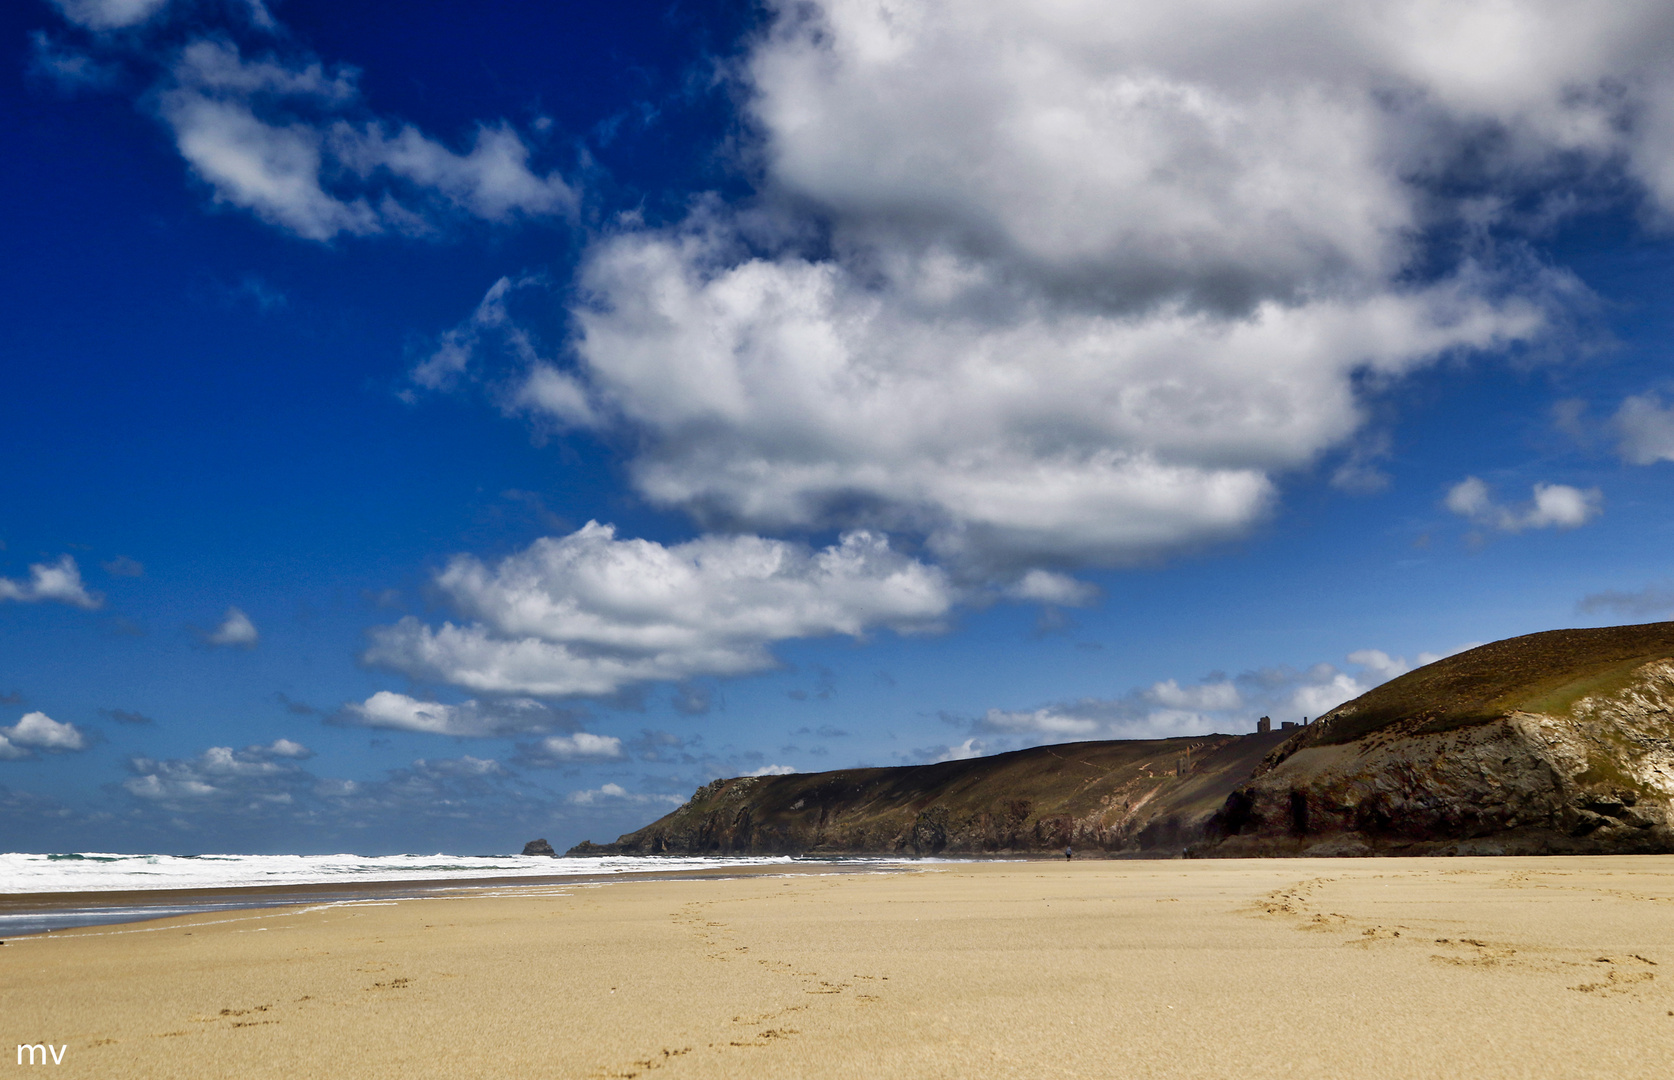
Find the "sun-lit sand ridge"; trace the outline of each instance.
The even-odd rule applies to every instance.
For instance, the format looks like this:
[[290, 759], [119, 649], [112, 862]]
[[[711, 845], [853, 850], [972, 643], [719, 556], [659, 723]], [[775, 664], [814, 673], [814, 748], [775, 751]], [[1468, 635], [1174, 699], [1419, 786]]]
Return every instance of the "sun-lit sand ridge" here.
[[495, 898], [407, 900], [386, 905], [216, 914], [11, 940], [0, 951], [0, 1041], [9, 1069], [14, 1042], [69, 1044], [55, 1076], [120, 1077], [1269, 1077], [1667, 1077], [1674, 1058], [1674, 857], [991, 863], [944, 866], [898, 874], [756, 875], [713, 881], [627, 881], [523, 890]]

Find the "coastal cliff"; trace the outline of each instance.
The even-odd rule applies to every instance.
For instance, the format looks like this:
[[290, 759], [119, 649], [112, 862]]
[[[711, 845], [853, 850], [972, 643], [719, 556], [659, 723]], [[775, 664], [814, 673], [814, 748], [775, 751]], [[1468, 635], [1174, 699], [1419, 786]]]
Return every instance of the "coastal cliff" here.
[[1649, 853], [1674, 849], [1674, 622], [1635, 626], [1546, 632], [1492, 643], [1415, 670], [1336, 708], [1277, 747], [1229, 797], [1190, 854], [1210, 856], [1381, 854]]
[[811, 854], [958, 855], [1060, 852], [1066, 847], [1115, 854], [1173, 855], [1204, 835], [1203, 829], [1231, 792], [1285, 736], [1279, 733], [1240, 736], [1214, 735], [1162, 740], [1085, 742], [1040, 747], [989, 757], [916, 766], [851, 769], [825, 773], [719, 779], [699, 789], [689, 802], [661, 819], [610, 844], [582, 843], [568, 854]]
[[1400, 676], [1295, 731], [1158, 740], [1072, 743], [932, 765], [715, 780], [671, 814], [610, 844], [582, 843], [569, 854], [991, 854], [1079, 851], [1122, 855], [1226, 857], [1288, 855], [1634, 853], [1674, 852], [1674, 622], [1539, 633], [1483, 645]]

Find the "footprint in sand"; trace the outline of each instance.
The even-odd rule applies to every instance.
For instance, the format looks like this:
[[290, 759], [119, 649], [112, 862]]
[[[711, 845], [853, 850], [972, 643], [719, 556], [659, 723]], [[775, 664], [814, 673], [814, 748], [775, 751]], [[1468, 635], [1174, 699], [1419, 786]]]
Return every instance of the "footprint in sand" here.
[[406, 977], [399, 977], [386, 982], [378, 982], [369, 987], [365, 988], [367, 992], [386, 990], [397, 990], [406, 988], [411, 984], [412, 980]]
[[1569, 987], [1573, 991], [1609, 996], [1630, 993], [1649, 988], [1645, 985], [1655, 980], [1655, 973], [1643, 969], [1644, 965], [1657, 966], [1655, 962], [1637, 954], [1632, 954], [1624, 958], [1601, 956], [1594, 961], [1594, 965], [1609, 965], [1604, 971], [1604, 978]]

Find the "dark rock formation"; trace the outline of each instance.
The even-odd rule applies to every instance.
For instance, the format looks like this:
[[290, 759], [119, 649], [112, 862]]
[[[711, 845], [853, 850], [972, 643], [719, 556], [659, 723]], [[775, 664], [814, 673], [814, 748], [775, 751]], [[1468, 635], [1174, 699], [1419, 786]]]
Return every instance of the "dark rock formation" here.
[[556, 857], [557, 853], [545, 838], [541, 838], [526, 843], [521, 854], [527, 856], [547, 856]]
[[1637, 626], [1548, 632], [1497, 642], [1437, 662], [1391, 681], [1291, 734], [1229, 798], [1191, 854], [1213, 856], [1368, 854], [1624, 853], [1674, 852], [1674, 622]]
[[1079, 853], [1174, 855], [1204, 835], [1203, 828], [1231, 792], [1284, 737], [1274, 733], [1242, 736], [1215, 735], [1167, 740], [1089, 742], [1040, 747], [991, 757], [916, 766], [717, 780], [699, 789], [688, 803], [665, 817], [610, 844], [582, 843], [569, 851], [572, 856], [618, 854], [810, 854], [965, 855], [989, 853], [1060, 853], [1072, 843]]

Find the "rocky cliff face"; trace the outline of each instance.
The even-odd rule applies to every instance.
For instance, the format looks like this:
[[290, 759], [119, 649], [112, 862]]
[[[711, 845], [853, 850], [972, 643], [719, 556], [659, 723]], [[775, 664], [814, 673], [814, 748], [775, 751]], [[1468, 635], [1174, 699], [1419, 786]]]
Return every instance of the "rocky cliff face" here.
[[611, 844], [582, 844], [570, 854], [834, 853], [961, 854], [1061, 851], [1064, 846], [1115, 854], [1234, 856], [1368, 854], [1613, 853], [1674, 852], [1674, 622], [1637, 626], [1547, 632], [1498, 642], [1445, 659], [1386, 683], [1295, 732], [1152, 741], [1077, 743], [935, 765], [714, 781], [672, 814]]
[[1230, 796], [1193, 855], [1596, 853], [1674, 852], [1674, 623], [1549, 633], [1493, 643], [1408, 674], [1332, 711], [1279, 746]]
[[1062, 744], [977, 759], [916, 766], [717, 780], [698, 790], [687, 804], [655, 823], [608, 844], [583, 843], [570, 855], [751, 853], [907, 855], [1060, 852], [1069, 844], [1084, 852], [1175, 855], [1204, 835], [1204, 827], [1232, 790], [1284, 736], [1265, 734], [1158, 740]]

